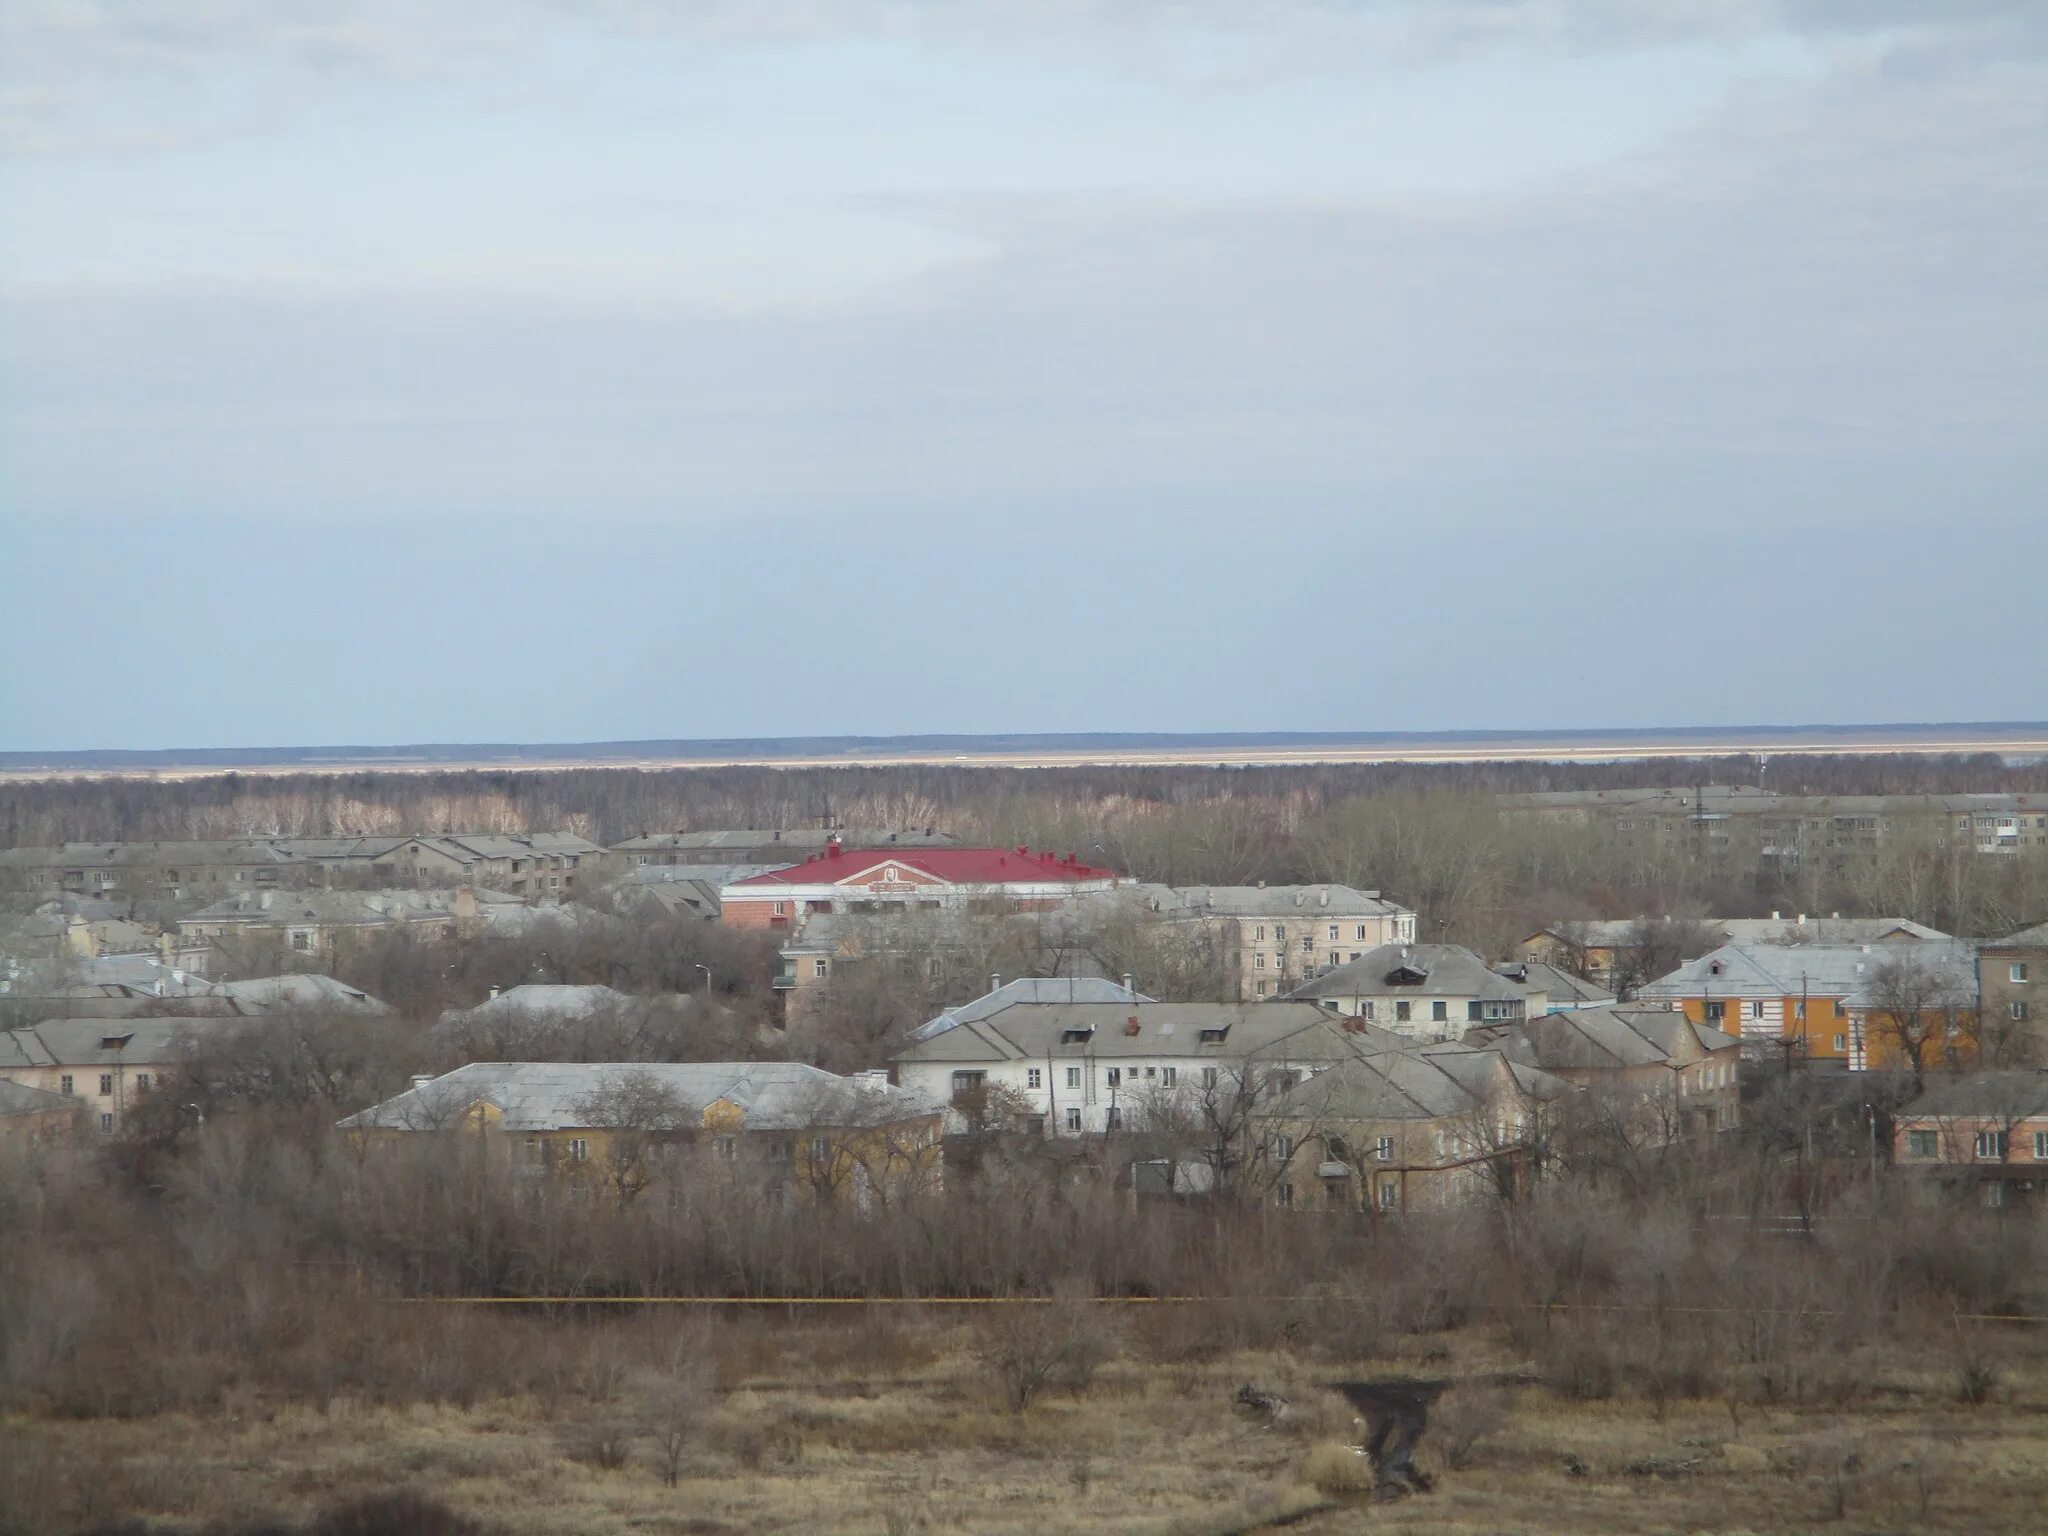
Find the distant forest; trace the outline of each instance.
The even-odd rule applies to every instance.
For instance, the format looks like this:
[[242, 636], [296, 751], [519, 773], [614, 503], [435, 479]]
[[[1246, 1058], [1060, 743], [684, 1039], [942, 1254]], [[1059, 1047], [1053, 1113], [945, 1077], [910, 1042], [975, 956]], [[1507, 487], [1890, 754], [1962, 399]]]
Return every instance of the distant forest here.
[[[1490, 762], [1441, 764], [1407, 762], [1228, 767], [1190, 765], [1009, 768], [937, 763], [835, 767], [600, 768], [220, 775], [161, 781], [141, 778], [0, 779], [0, 847], [74, 841], [568, 829], [608, 844], [646, 832], [738, 827], [820, 827], [829, 815], [854, 828], [932, 827], [1002, 838], [1014, 827], [1092, 807], [1130, 812], [1214, 803], [1262, 809], [1291, 830], [1302, 817], [1347, 798], [1392, 792], [1472, 794], [1759, 782], [1755, 760], [1662, 758], [1603, 763]], [[1813, 794], [2048, 791], [2048, 766], [1985, 755], [1770, 756], [1766, 778], [1774, 792]]]
[[[1956, 933], [1999, 935], [2048, 917], [2048, 858], [1984, 859], [1962, 844], [1887, 843], [1882, 856], [1833, 870], [1822, 860], [1789, 872], [1739, 860], [1672, 859], [1663, 848], [1632, 848], [1611, 826], [1504, 815], [1494, 796], [1514, 792], [1758, 782], [1756, 760], [1671, 758], [1601, 763], [1364, 763], [1222, 768], [1196, 765], [1016, 768], [914, 763], [834, 768], [598, 768], [233, 775], [164, 780], [131, 777], [0, 781], [0, 840], [11, 846], [77, 841], [560, 829], [612, 844], [645, 832], [743, 828], [939, 828], [976, 843], [1049, 849], [1156, 881], [1185, 885], [1318, 880], [1388, 891], [1424, 913], [1433, 935], [1501, 954], [1537, 923], [1563, 918], [1647, 913], [1761, 915], [1775, 909], [1907, 916]], [[2048, 793], [2048, 766], [1986, 755], [1770, 756], [1765, 777], [1773, 791], [1824, 794], [2006, 791]]]

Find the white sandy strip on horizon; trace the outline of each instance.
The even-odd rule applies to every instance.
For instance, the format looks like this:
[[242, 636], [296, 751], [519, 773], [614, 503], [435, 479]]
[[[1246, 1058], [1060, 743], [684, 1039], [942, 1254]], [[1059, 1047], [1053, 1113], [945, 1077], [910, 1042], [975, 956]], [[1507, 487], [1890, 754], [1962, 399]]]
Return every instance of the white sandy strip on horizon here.
[[1653, 758], [1712, 758], [1746, 756], [1995, 753], [2002, 755], [2048, 755], [2048, 739], [1982, 737], [1961, 740], [1664, 742], [1491, 745], [1321, 746], [1254, 748], [1109, 749], [1018, 753], [856, 753], [802, 756], [758, 755], [535, 759], [418, 760], [368, 758], [277, 764], [0, 770], [0, 779], [137, 778], [173, 781], [236, 774], [252, 778], [357, 773], [536, 772], [581, 769], [646, 770], [745, 767], [807, 768], [904, 765], [1035, 768], [1177, 766], [1296, 766], [1355, 763], [1601, 762]]

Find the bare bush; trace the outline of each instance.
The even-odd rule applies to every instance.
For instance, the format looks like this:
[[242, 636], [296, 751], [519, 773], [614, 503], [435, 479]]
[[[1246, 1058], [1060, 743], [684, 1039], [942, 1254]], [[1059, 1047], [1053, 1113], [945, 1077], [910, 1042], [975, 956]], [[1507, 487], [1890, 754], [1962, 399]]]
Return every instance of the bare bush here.
[[1446, 1393], [1429, 1412], [1429, 1433], [1446, 1467], [1459, 1471], [1467, 1466], [1480, 1445], [1504, 1428], [1510, 1419], [1511, 1399], [1506, 1391], [1497, 1387], [1463, 1386]]
[[994, 1380], [1007, 1407], [1020, 1413], [1048, 1387], [1076, 1391], [1084, 1389], [1100, 1364], [1117, 1350], [1116, 1332], [1099, 1305], [1087, 1299], [1065, 1296], [1043, 1304], [1023, 1302], [997, 1304], [995, 1318], [984, 1325], [975, 1359]]

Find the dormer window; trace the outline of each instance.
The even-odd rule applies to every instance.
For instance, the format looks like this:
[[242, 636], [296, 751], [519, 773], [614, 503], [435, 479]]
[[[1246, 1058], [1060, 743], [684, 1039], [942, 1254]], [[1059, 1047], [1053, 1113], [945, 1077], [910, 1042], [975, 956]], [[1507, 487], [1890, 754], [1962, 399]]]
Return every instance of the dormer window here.
[[1060, 1044], [1086, 1044], [1092, 1037], [1093, 1031], [1092, 1027], [1081, 1027], [1062, 1030]]
[[1199, 1043], [1206, 1045], [1220, 1045], [1226, 1040], [1229, 1030], [1229, 1026], [1202, 1028], [1199, 1032]]

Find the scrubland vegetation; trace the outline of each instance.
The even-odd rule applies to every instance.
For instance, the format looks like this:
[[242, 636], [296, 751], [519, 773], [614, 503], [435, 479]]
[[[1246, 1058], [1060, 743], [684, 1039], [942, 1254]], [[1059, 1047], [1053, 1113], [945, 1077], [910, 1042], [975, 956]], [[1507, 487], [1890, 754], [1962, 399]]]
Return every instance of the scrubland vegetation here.
[[[2048, 1236], [2037, 1217], [1916, 1204], [1888, 1184], [1844, 1190], [1810, 1231], [1719, 1217], [1683, 1182], [1631, 1195], [1556, 1180], [1536, 1200], [1384, 1223], [1236, 1205], [1137, 1207], [1105, 1183], [1003, 1164], [899, 1210], [774, 1203], [685, 1181], [651, 1187], [627, 1208], [429, 1146], [362, 1154], [305, 1119], [230, 1114], [149, 1157], [135, 1143], [7, 1165], [0, 1187], [0, 1531], [84, 1531], [126, 1517], [164, 1528], [346, 1529], [344, 1502], [402, 1490], [502, 1532], [1236, 1530], [1311, 1508], [1296, 1530], [1354, 1530], [1370, 1485], [1350, 1407], [1323, 1382], [1386, 1379], [1448, 1382], [1419, 1455], [1437, 1490], [1371, 1513], [1371, 1530], [1794, 1530], [1839, 1517], [1892, 1528], [2023, 1531], [2048, 1497], [2048, 1340], [2038, 1328]], [[792, 1297], [799, 1306], [616, 1304], [610, 1297]], [[1271, 1428], [1232, 1403], [1246, 1381], [1290, 1399]]]

